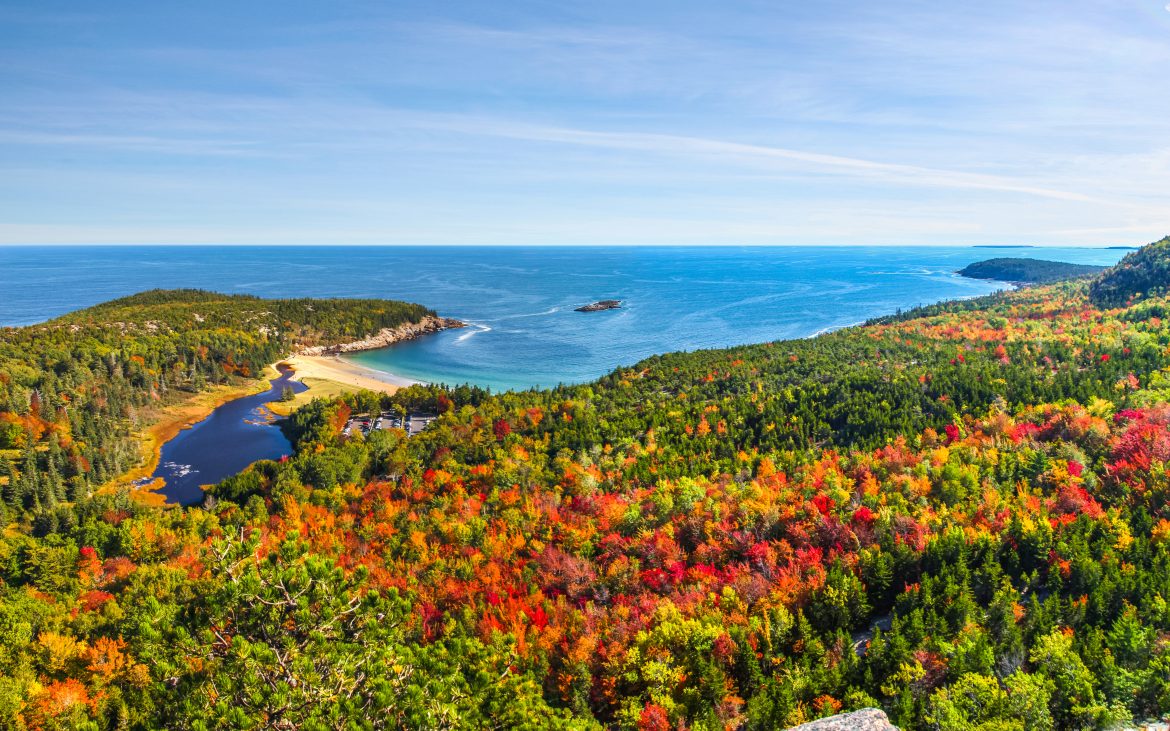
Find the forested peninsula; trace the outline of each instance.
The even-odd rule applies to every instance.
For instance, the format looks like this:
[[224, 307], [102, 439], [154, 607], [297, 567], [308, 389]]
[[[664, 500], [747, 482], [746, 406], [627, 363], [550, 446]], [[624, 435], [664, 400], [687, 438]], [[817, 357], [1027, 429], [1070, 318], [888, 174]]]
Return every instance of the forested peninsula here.
[[[412, 305], [301, 301], [297, 305], [200, 293], [146, 293], [37, 326], [0, 332], [3, 518], [0, 566], [0, 724], [16, 728], [464, 728], [775, 729], [853, 709], [880, 707], [903, 729], [1108, 729], [1170, 713], [1170, 380], [1170, 326], [1166, 322], [1170, 238], [1133, 253], [1092, 281], [1078, 280], [927, 307], [810, 339], [656, 356], [585, 385], [496, 395], [474, 388], [421, 386], [312, 401], [287, 420], [296, 454], [280, 462], [261, 462], [216, 486], [204, 508], [166, 509], [143, 503], [126, 487], [100, 488], [132, 463], [124, 440], [142, 409], [174, 392], [253, 375], [294, 344], [326, 344], [430, 314]], [[429, 428], [409, 439], [395, 429], [342, 435], [349, 415], [396, 407], [440, 414]]]
[[383, 300], [315, 299], [273, 300], [192, 290], [155, 290], [116, 300], [32, 326], [0, 329], [0, 485], [3, 489], [0, 522], [30, 523], [35, 532], [50, 533], [74, 523], [73, 505], [111, 485], [149, 458], [150, 428], [177, 416], [175, 430], [192, 413], [207, 413], [208, 405], [252, 390], [265, 367], [296, 351], [342, 345], [384, 330], [435, 319], [435, 312], [418, 305]]
[[1042, 284], [1095, 275], [1101, 272], [1105, 267], [1027, 258], [995, 258], [974, 263], [958, 271], [961, 276], [979, 279], [988, 279], [1020, 284]]

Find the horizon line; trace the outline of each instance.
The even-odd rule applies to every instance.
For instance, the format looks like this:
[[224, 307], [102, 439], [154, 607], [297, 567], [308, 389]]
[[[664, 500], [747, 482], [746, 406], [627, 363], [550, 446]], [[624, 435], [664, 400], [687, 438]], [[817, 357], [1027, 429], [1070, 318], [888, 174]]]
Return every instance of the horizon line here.
[[1141, 248], [1141, 244], [1127, 244], [1028, 243], [1024, 244], [926, 243], [808, 243], [781, 242], [761, 243], [517, 243], [352, 243], [261, 242], [241, 243], [209, 242], [51, 242], [0, 242], [0, 248], [52, 248], [56, 247], [117, 248], [148, 247], [175, 248], [209, 247], [220, 248], [268, 248], [285, 247], [308, 248], [796, 248], [843, 248], [866, 247], [895, 248], [1062, 248], [1097, 249]]

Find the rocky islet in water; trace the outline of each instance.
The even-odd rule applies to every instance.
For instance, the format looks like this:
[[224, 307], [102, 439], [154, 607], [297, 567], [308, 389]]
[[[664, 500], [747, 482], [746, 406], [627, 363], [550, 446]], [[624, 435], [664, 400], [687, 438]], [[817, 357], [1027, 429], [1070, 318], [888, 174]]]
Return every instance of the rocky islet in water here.
[[578, 312], [592, 312], [619, 309], [622, 303], [620, 300], [614, 300], [603, 300], [579, 307], [574, 309]]

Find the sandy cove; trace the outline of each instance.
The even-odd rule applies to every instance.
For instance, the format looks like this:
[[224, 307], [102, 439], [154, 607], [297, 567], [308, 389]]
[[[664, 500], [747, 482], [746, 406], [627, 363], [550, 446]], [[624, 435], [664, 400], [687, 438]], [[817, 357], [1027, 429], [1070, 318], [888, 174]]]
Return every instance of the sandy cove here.
[[331, 346], [317, 346], [299, 349], [290, 357], [283, 360], [278, 364], [292, 368], [295, 374], [294, 379], [311, 386], [309, 391], [299, 395], [292, 406], [299, 406], [299, 401], [356, 389], [393, 394], [400, 388], [415, 382], [361, 366], [341, 359], [340, 354], [376, 349], [444, 330], [466, 327], [465, 323], [453, 319], [434, 316], [429, 316], [416, 323], [409, 323], [393, 328], [385, 328], [375, 335], [357, 341]]
[[348, 362], [335, 355], [307, 355], [299, 354], [283, 360], [280, 364], [292, 368], [295, 373], [294, 379], [303, 382], [310, 380], [330, 381], [354, 388], [375, 391], [392, 394], [405, 385], [409, 385], [412, 381], [398, 378]]
[[[353, 342], [327, 347], [319, 346], [299, 349], [295, 354], [266, 368], [258, 381], [214, 388], [165, 407], [148, 419], [152, 423], [138, 432], [147, 461], [103, 486], [102, 490], [134, 483], [153, 474], [160, 458], [162, 446], [180, 431], [204, 419], [218, 407], [227, 401], [267, 390], [269, 380], [278, 375], [278, 367], [286, 366], [293, 369], [295, 379], [310, 387], [291, 402], [274, 402], [268, 407], [280, 416], [287, 416], [292, 410], [317, 397], [330, 397], [357, 390], [368, 390], [391, 394], [414, 381], [386, 374], [342, 360], [337, 354], [375, 349], [437, 331], [466, 327], [465, 323], [447, 318], [429, 316], [417, 323], [408, 323], [396, 328], [385, 328], [375, 335]], [[133, 491], [138, 499], [153, 504], [163, 505], [165, 500], [157, 490], [159, 480]]]

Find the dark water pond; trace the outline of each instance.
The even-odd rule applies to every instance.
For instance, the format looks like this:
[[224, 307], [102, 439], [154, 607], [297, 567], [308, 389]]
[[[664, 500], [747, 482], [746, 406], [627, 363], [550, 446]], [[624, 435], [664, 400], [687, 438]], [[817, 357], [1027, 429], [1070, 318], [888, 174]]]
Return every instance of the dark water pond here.
[[163, 478], [165, 485], [162, 491], [168, 502], [188, 505], [200, 503], [203, 498], [202, 486], [216, 483], [241, 471], [256, 460], [277, 459], [292, 452], [292, 447], [265, 407], [267, 403], [279, 399], [284, 388], [291, 387], [298, 393], [307, 389], [302, 383], [291, 381], [292, 371], [285, 369], [278, 378], [270, 380], [270, 389], [266, 392], [229, 401], [216, 409], [205, 419], [182, 431], [162, 447], [160, 462], [151, 478]]

